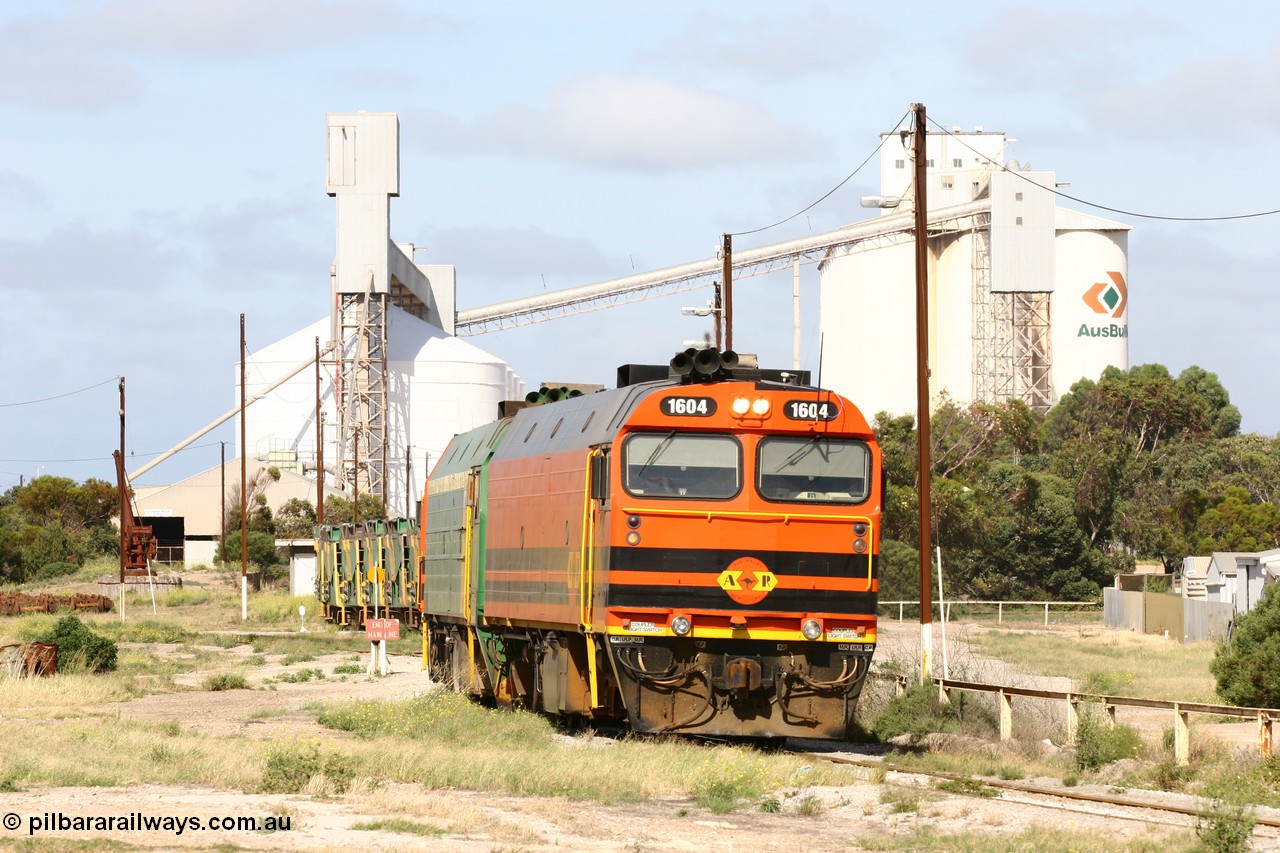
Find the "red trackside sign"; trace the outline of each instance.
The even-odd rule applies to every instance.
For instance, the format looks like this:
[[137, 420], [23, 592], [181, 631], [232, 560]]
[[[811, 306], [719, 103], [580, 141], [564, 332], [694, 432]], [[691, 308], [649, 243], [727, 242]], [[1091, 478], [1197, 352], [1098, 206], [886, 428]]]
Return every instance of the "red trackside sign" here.
[[400, 635], [398, 619], [366, 619], [365, 624], [365, 631], [368, 641], [372, 642], [399, 639]]

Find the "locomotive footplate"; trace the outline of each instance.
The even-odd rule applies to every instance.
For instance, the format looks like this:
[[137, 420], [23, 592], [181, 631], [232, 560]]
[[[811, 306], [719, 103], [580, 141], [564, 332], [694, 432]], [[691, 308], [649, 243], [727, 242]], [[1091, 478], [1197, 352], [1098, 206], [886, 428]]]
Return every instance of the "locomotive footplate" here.
[[741, 737], [847, 737], [874, 647], [868, 644], [796, 643], [656, 637], [611, 636], [608, 646], [609, 661], [617, 677], [632, 728], [637, 731]]

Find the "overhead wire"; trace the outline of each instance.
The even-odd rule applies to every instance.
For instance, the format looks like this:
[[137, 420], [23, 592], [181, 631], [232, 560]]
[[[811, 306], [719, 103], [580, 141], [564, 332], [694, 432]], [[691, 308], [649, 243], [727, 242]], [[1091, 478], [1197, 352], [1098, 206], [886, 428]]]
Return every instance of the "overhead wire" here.
[[[0, 458], [0, 462], [7, 463], [28, 463], [33, 464], [66, 463], [110, 461], [112, 456], [60, 459], [28, 459]], [[158, 451], [143, 453], [130, 453], [130, 458], [142, 458], [158, 456], [169, 451]], [[203, 444], [193, 445], [183, 448], [183, 450], [201, 449], [221, 445], [222, 441], [216, 441]]]
[[117, 381], [123, 377], [118, 376], [114, 376], [108, 379], [80, 389], [48, 397], [33, 400], [9, 403], [0, 403], [0, 408], [13, 407], [29, 405], [40, 403], [63, 398], [88, 391], [107, 384]]
[[[862, 170], [881, 150], [888, 135], [882, 135], [879, 143], [875, 148], [852, 172], [826, 193], [812, 203], [788, 217], [769, 225], [754, 229], [736, 232], [732, 232], [730, 236], [735, 237], [749, 235], [765, 231], [786, 223], [809, 211], [840, 189]], [[894, 123], [894, 127], [901, 125], [902, 121], [911, 113], [908, 111]]]
[[[1016, 171], [1009, 169], [1005, 164], [993, 164], [1000, 170], [1017, 177], [1032, 185], [1050, 192], [1057, 196], [1094, 208], [1129, 217], [1167, 221], [1190, 222], [1207, 222], [1240, 220], [1280, 214], [1280, 209], [1276, 209], [1247, 213], [1216, 216], [1177, 216], [1142, 213], [1109, 206], [1090, 201], [1061, 191], [1055, 187], [1047, 187]], [[927, 122], [972, 152], [985, 159], [986, 155], [969, 146], [965, 141], [932, 118], [927, 118]]]

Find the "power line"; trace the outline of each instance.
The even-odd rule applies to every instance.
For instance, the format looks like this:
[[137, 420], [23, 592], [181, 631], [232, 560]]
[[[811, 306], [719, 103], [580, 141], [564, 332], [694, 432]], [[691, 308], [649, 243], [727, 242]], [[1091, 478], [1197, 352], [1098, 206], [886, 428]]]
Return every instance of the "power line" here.
[[108, 379], [90, 386], [73, 391], [40, 399], [10, 403], [0, 403], [0, 408], [22, 406], [45, 402], [70, 396], [84, 392], [110, 383], [117, 382], [121, 377], [115, 376]]
[[[1155, 220], [1187, 222], [1206, 222], [1240, 220], [1280, 214], [1280, 209], [1276, 209], [1249, 213], [1217, 216], [1176, 216], [1141, 213], [1108, 206], [1096, 203], [1062, 192], [1056, 188], [1042, 185], [1028, 177], [1001, 164], [996, 164], [1000, 170], [1016, 176], [1032, 185], [1048, 191], [1057, 196], [1094, 208], [1129, 217]], [[931, 118], [927, 118], [928, 122], [972, 152], [982, 157], [987, 156], [970, 146], [962, 139]]]
[[[66, 463], [112, 461], [112, 456], [100, 457], [77, 458], [63, 459], [21, 459], [1, 458], [0, 462], [7, 463], [28, 463], [33, 464]], [[158, 451], [145, 453], [130, 453], [128, 457], [132, 459], [158, 456], [169, 451]], [[213, 442], [199, 445], [193, 445], [183, 448], [183, 451], [218, 446], [222, 442]]]
[[[772, 224], [755, 229], [732, 233], [731, 236], [736, 237], [758, 233], [784, 224], [809, 211], [836, 192], [861, 171], [880, 151], [887, 137], [882, 135], [879, 143], [861, 164], [851, 173], [830, 190], [805, 208], [786, 218]], [[909, 110], [894, 124], [895, 128], [909, 115]]]

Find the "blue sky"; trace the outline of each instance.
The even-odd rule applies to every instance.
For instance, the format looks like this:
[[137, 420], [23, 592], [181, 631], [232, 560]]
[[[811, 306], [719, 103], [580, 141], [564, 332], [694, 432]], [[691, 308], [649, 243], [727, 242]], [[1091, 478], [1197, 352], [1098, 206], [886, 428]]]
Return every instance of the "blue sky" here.
[[[846, 177], [915, 101], [939, 124], [1002, 130], [1017, 139], [1008, 156], [1055, 171], [1077, 197], [1127, 211], [1191, 218], [1279, 208], [1280, 14], [1264, 4], [1118, 3], [927, 3], [912, 5], [838, 3], [454, 4], [380, 0], [0, 0], [0, 360], [0, 489], [40, 473], [113, 479], [109, 453], [118, 443], [115, 375], [127, 376], [131, 470], [233, 406], [239, 313], [247, 314], [251, 353], [326, 315], [335, 208], [324, 192], [325, 113], [361, 110], [398, 112], [401, 122], [401, 198], [392, 201], [392, 236], [429, 249], [417, 259], [457, 265], [460, 309], [712, 256], [721, 233], [765, 226], [803, 209]], [[1275, 216], [1221, 223], [1161, 221], [1094, 211], [1130, 223], [1130, 362], [1162, 362], [1176, 372], [1194, 363], [1217, 373], [1243, 412], [1245, 431], [1280, 432], [1274, 365], [1280, 361]], [[678, 310], [707, 298], [699, 292], [468, 339], [508, 360], [527, 381], [611, 382], [618, 363], [661, 361], [708, 326]], [[790, 275], [746, 280], [735, 289], [735, 346], [783, 367], [790, 361]], [[871, 165], [826, 201], [783, 226], [737, 241], [738, 248], [775, 242], [868, 217], [856, 200], [877, 190]], [[216, 464], [229, 424], [144, 478], [163, 483]], [[817, 275], [804, 268], [805, 366], [816, 368]]]

